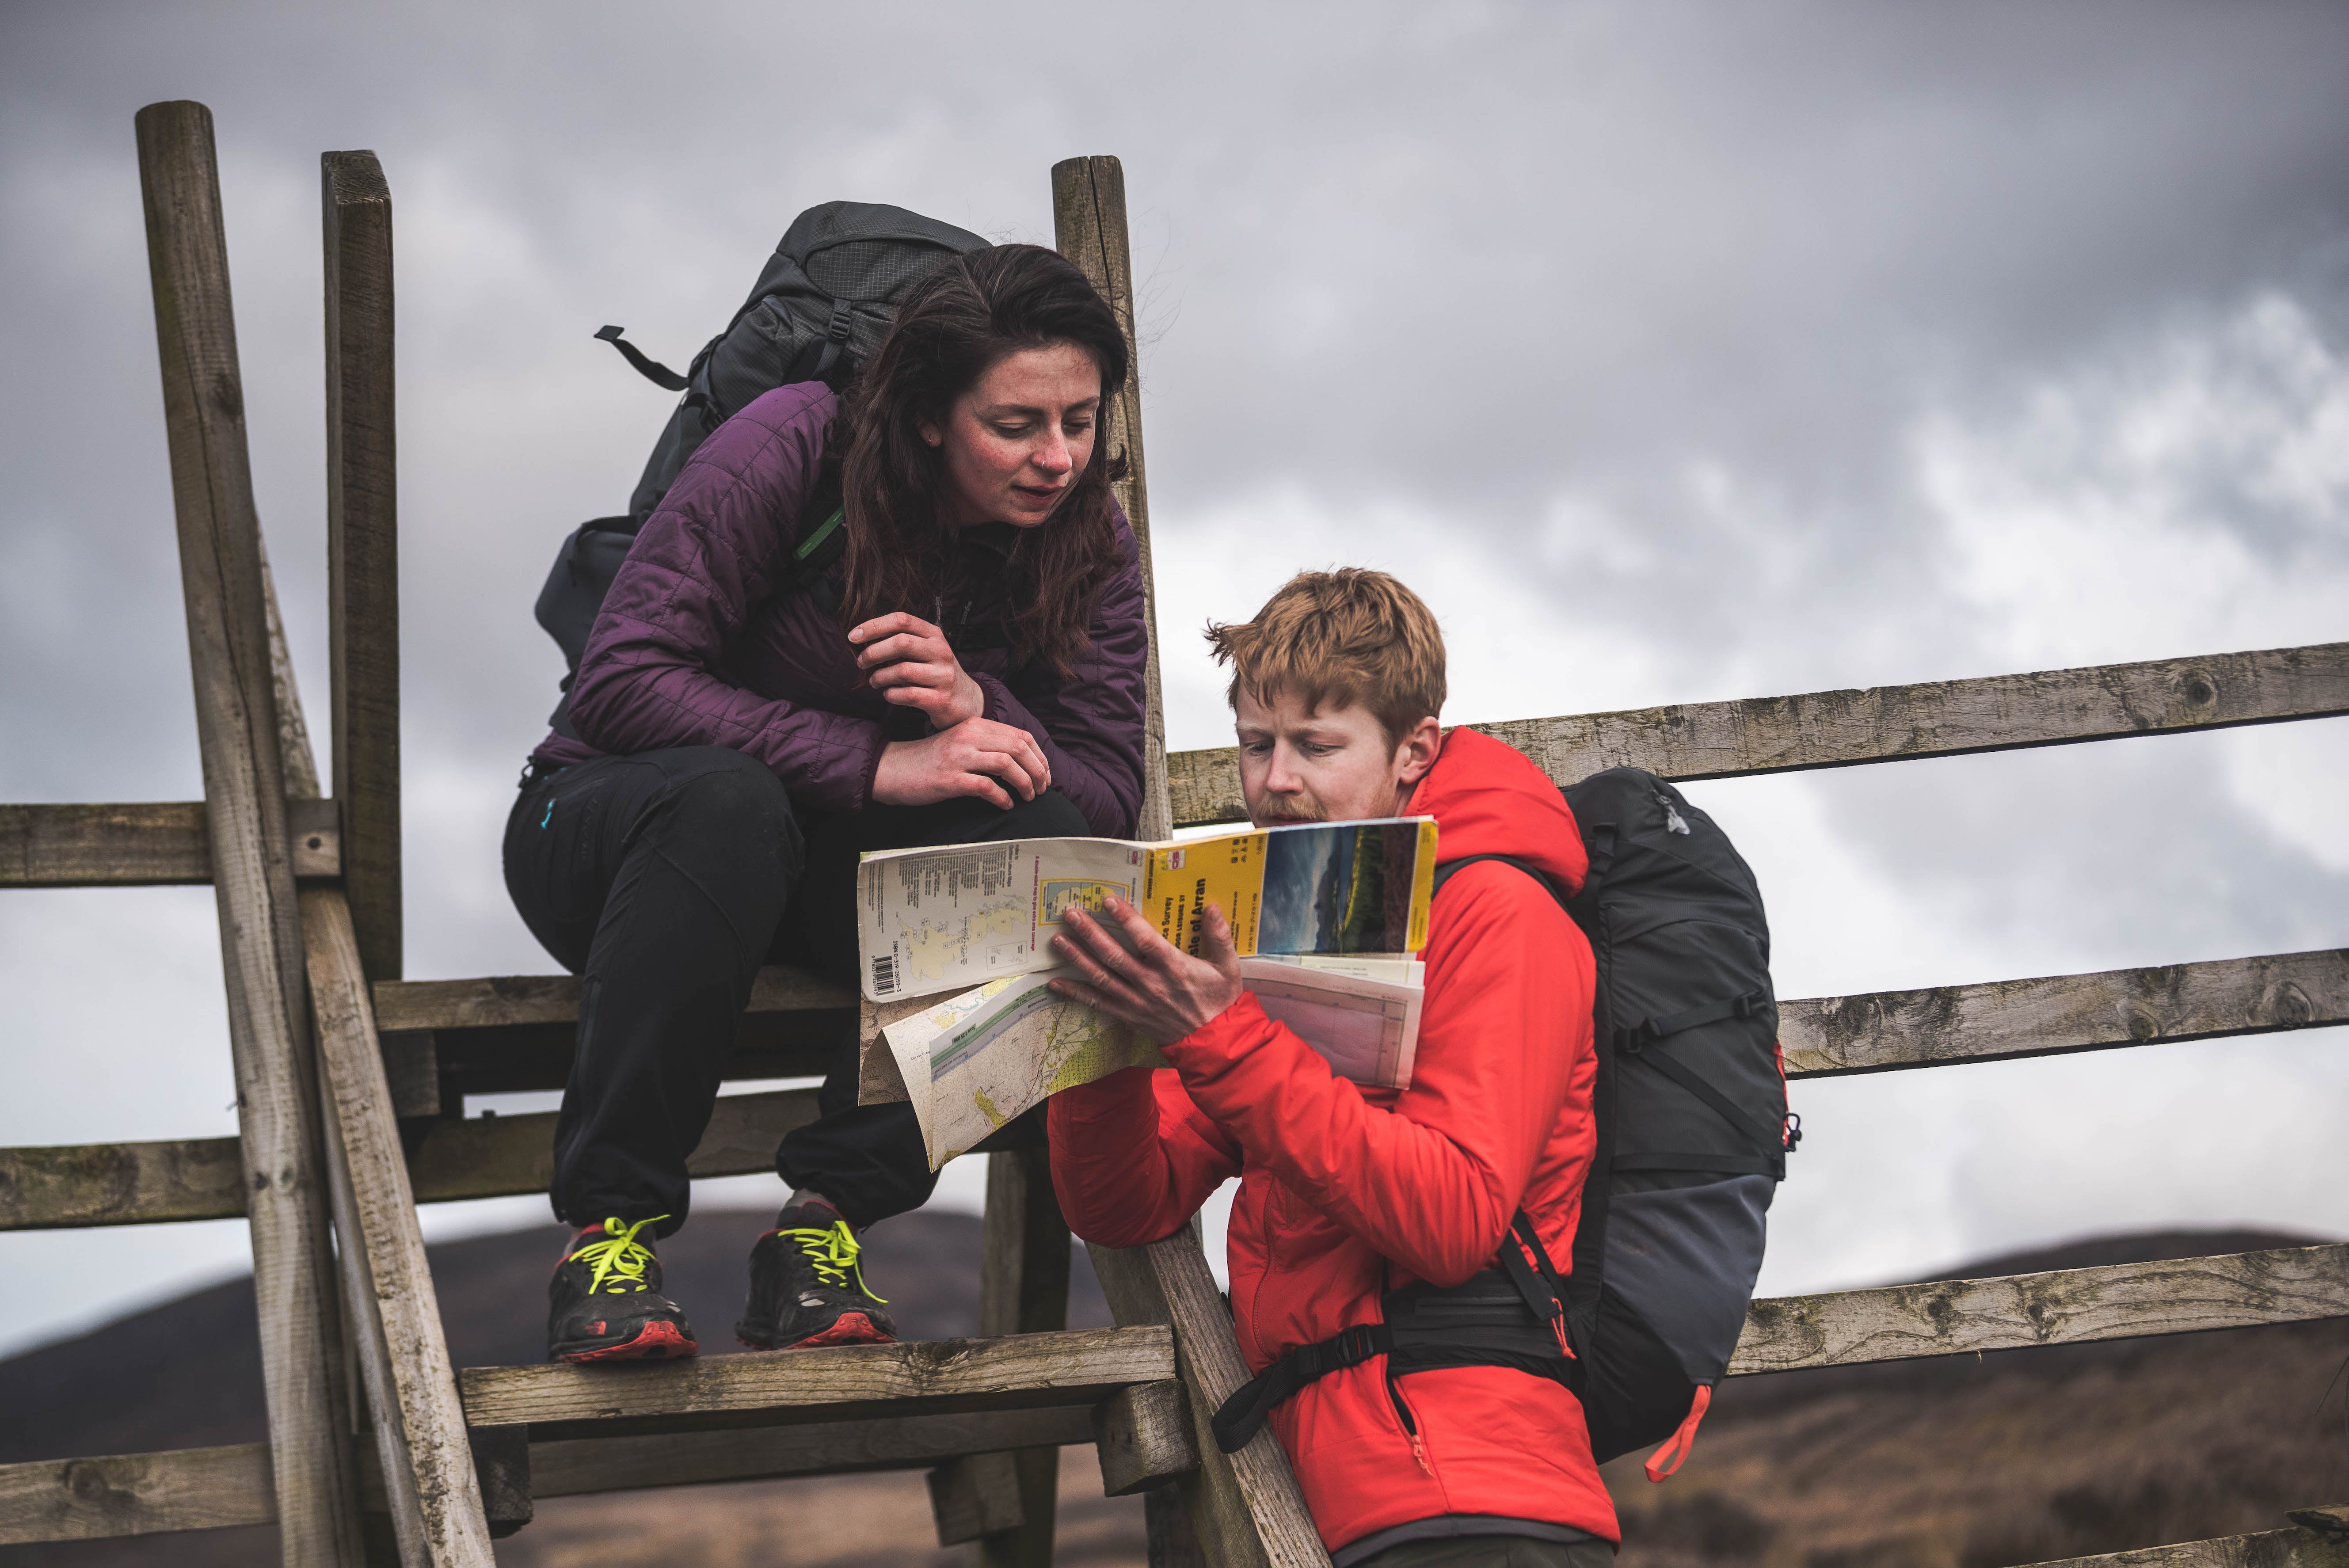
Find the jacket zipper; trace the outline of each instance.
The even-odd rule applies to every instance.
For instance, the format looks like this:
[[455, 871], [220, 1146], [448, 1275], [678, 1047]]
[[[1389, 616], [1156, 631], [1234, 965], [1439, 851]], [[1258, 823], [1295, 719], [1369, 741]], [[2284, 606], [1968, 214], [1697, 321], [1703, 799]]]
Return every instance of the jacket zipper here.
[[1431, 1480], [1434, 1478], [1414, 1416], [1401, 1390], [1398, 1378], [1391, 1371], [1386, 1377], [1391, 1398], [1402, 1424], [1409, 1438], [1413, 1457], [1419, 1467]]

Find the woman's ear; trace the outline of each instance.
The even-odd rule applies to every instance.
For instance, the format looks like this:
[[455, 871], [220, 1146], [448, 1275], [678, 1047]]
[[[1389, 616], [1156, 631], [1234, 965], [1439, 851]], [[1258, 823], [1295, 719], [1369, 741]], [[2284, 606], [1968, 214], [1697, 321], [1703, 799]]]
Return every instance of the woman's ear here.
[[934, 449], [942, 446], [944, 433], [937, 424], [926, 418], [917, 418], [915, 422], [917, 432], [925, 442]]

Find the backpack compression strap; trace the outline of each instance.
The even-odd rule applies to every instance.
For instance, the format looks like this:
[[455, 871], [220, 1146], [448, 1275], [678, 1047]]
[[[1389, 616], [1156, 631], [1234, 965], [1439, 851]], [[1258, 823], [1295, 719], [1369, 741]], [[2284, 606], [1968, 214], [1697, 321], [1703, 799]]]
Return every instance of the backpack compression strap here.
[[1485, 1270], [1456, 1287], [1408, 1286], [1381, 1297], [1382, 1322], [1353, 1325], [1329, 1339], [1291, 1350], [1238, 1389], [1213, 1414], [1210, 1424], [1220, 1449], [1235, 1453], [1258, 1433], [1276, 1407], [1323, 1376], [1384, 1355], [1390, 1378], [1409, 1371], [1467, 1366], [1502, 1366], [1567, 1382], [1575, 1363], [1568, 1344], [1562, 1284], [1529, 1217], [1519, 1209], [1498, 1251], [1503, 1271]]
[[625, 327], [606, 325], [595, 334], [596, 339], [610, 342], [640, 374], [667, 390], [684, 391], [689, 380], [661, 363], [651, 359], [623, 337]]

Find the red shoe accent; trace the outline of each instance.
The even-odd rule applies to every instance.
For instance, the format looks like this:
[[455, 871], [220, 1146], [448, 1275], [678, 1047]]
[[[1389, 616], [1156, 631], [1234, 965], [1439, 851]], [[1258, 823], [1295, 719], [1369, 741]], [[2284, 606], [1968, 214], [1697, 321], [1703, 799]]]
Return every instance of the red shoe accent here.
[[785, 1350], [861, 1344], [886, 1344], [897, 1342], [894, 1336], [878, 1330], [864, 1313], [852, 1312], [844, 1314], [827, 1328], [782, 1346], [772, 1347]]
[[1692, 1450], [1697, 1429], [1709, 1407], [1712, 1391], [1711, 1386], [1699, 1385], [1695, 1390], [1689, 1412], [1670, 1439], [1645, 1461], [1644, 1471], [1651, 1482], [1660, 1483], [1674, 1474]]
[[698, 1344], [685, 1337], [674, 1323], [651, 1322], [634, 1338], [620, 1345], [560, 1355], [559, 1360], [565, 1363], [579, 1364], [695, 1357], [698, 1354]]

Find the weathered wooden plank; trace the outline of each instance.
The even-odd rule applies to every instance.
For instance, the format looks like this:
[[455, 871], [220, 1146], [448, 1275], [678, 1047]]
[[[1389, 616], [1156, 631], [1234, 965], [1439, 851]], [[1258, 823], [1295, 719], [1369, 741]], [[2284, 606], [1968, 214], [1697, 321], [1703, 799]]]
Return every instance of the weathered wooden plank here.
[[[202, 802], [106, 804], [0, 804], [0, 888], [202, 885], [212, 881], [210, 840]], [[302, 880], [340, 875], [339, 833], [331, 802], [297, 799], [286, 803], [294, 874]]]
[[[1017, 1534], [1024, 1522], [1020, 1480], [1013, 1453], [994, 1451], [957, 1457], [934, 1468], [926, 1479], [936, 1542], [942, 1547]], [[1057, 1464], [1057, 1449], [1047, 1449], [1052, 1456]]]
[[1127, 462], [1126, 475], [1113, 486], [1138, 542], [1146, 633], [1143, 796], [1135, 835], [1148, 841], [1171, 835], [1153, 557], [1139, 393], [1139, 359], [1124, 182], [1120, 160], [1111, 156], [1086, 156], [1062, 160], [1051, 169], [1057, 249], [1082, 271], [1110, 304], [1125, 337], [1128, 357], [1127, 377], [1115, 395], [1108, 435]]
[[367, 982], [349, 907], [340, 888], [316, 888], [301, 893], [301, 913], [326, 1119], [326, 1143], [350, 1320], [370, 1330], [360, 1342], [370, 1413], [402, 1561], [448, 1568], [493, 1568], [492, 1540], [420, 1230], [389, 1088], [371, 1016]]
[[211, 116], [202, 105], [173, 101], [140, 109], [136, 123], [214, 886], [219, 903], [258, 1297], [283, 1561], [289, 1566], [360, 1562], [356, 1480], [341, 1391], [342, 1368], [312, 1074], [304, 1042], [302, 963], [258, 526], [253, 498]]
[[397, 979], [402, 972], [399, 678], [392, 211], [388, 185], [373, 151], [322, 153], [330, 666], [332, 680], [331, 758], [347, 857], [346, 889], [366, 973], [373, 979]]
[[1130, 1384], [1160, 1380], [1175, 1375], [1173, 1338], [1163, 1326], [934, 1342], [827, 1347], [766, 1356], [725, 1357], [636, 1366], [616, 1377], [608, 1368], [551, 1365], [467, 1369], [459, 1375], [468, 1417], [475, 1424], [530, 1424], [534, 1439], [849, 1419], [856, 1417], [1091, 1406]]
[[[2349, 714], [2349, 644], [2332, 644], [1999, 676], [1473, 725], [1522, 750], [1562, 786], [1613, 766], [1636, 765], [1668, 779], [1688, 780], [1837, 767], [1899, 758], [1949, 756]], [[1245, 820], [1235, 750], [1218, 748], [1168, 756], [1174, 822], [1184, 827]]]
[[1132, 1387], [1094, 1407], [1092, 1424], [1105, 1496], [1125, 1496], [1171, 1483], [1196, 1469], [1199, 1461], [1187, 1400], [1179, 1380]]
[[2283, 1530], [2042, 1563], [2033, 1568], [2349, 1568], [2349, 1536], [2333, 1537], [2312, 1529], [2292, 1528]]
[[1788, 1078], [1825, 1077], [2286, 1030], [2349, 1023], [2349, 948], [1851, 996], [1791, 1000], [1780, 1005], [1780, 1034]]
[[741, 1480], [921, 1467], [965, 1454], [998, 1451], [1006, 1443], [1025, 1447], [1091, 1442], [1091, 1412], [1075, 1405], [1030, 1409], [953, 1413], [652, 1435], [555, 1439], [531, 1444], [532, 1494], [538, 1498]]
[[[378, 1027], [384, 1032], [416, 1030], [452, 1031], [544, 1024], [575, 1024], [578, 1014], [578, 981], [574, 975], [508, 976], [419, 982], [378, 982], [371, 987]], [[840, 1013], [855, 1006], [856, 995], [806, 969], [768, 965], [757, 973], [747, 1011], [751, 1014], [802, 1012]]]
[[2349, 1315], [2349, 1243], [1962, 1281], [1754, 1301], [1730, 1370], [1732, 1376], [2248, 1326]]
[[[988, 1336], [1063, 1330], [1066, 1326], [1072, 1242], [1052, 1188], [1047, 1150], [1034, 1147], [989, 1154], [983, 1229], [980, 1334]], [[988, 1568], [1051, 1568], [1060, 1459], [1054, 1447], [1024, 1449], [1005, 1456], [1012, 1495], [1006, 1503], [981, 1511], [993, 1522], [978, 1532], [980, 1563]], [[973, 1472], [967, 1480], [985, 1491], [999, 1479], [991, 1470]], [[974, 1537], [949, 1536], [947, 1518], [938, 1514], [940, 1544]], [[962, 1490], [948, 1486], [947, 1494], [959, 1498]]]
[[[245, 1212], [245, 1188], [238, 1140], [228, 1138], [0, 1150], [0, 1231], [75, 1228], [238, 1217]], [[442, 1120], [432, 1127], [407, 1165], [416, 1202], [443, 1202], [544, 1191], [551, 1182], [554, 1113]], [[688, 1167], [698, 1179], [771, 1170], [775, 1145], [785, 1132], [815, 1118], [814, 1090], [790, 1090], [721, 1097]]]
[[[507, 1117], [487, 1117], [439, 1122], [428, 1132], [409, 1165], [417, 1202], [425, 1202], [547, 1191], [553, 1179], [554, 1112]], [[772, 1171], [776, 1146], [785, 1132], [816, 1119], [815, 1090], [801, 1089], [719, 1097], [702, 1139], [688, 1160], [688, 1172], [698, 1179]]]
[[268, 1443], [0, 1465], [0, 1544], [104, 1538], [264, 1524], [276, 1520], [276, 1502]]
[[[1327, 1568], [1330, 1560], [1306, 1508], [1286, 1456], [1268, 1428], [1236, 1454], [1223, 1455], [1206, 1424], [1211, 1414], [1247, 1378], [1226, 1305], [1206, 1264], [1195, 1217], [1189, 1226], [1164, 1240], [1133, 1249], [1088, 1248], [1112, 1313], [1119, 1324], [1168, 1324], [1174, 1328], [1199, 1465], [1181, 1481], [1184, 1510], [1205, 1560], [1224, 1568], [1271, 1567]], [[1172, 1551], [1188, 1550], [1187, 1542], [1163, 1542]]]

